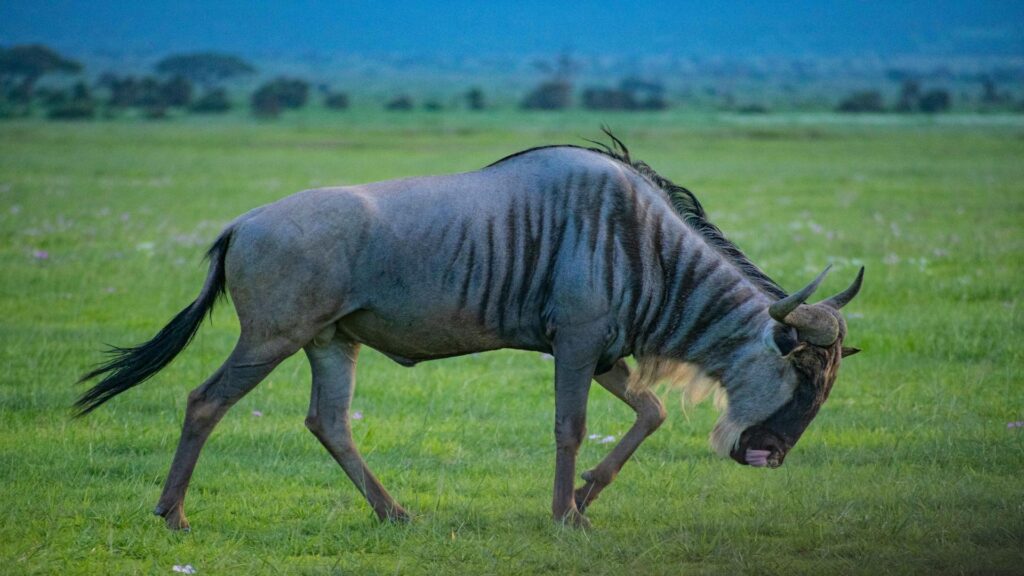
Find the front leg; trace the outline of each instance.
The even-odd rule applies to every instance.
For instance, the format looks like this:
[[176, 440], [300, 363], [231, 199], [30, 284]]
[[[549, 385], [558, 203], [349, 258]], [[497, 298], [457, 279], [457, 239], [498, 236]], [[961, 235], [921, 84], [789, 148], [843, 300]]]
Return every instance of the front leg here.
[[559, 354], [556, 346], [555, 363], [555, 381], [556, 403], [555, 419], [556, 463], [552, 508], [554, 520], [581, 527], [589, 527], [589, 522], [577, 508], [574, 492], [574, 482], [576, 459], [585, 431], [587, 401], [590, 384], [597, 361], [579, 360], [577, 355], [569, 353]]

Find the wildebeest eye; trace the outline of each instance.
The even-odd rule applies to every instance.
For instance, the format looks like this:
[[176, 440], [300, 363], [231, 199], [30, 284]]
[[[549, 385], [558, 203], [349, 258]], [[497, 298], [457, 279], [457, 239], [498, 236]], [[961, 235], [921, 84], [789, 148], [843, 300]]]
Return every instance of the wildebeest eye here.
[[776, 346], [783, 356], [789, 354], [799, 343], [796, 330], [780, 323], [773, 328], [773, 338]]

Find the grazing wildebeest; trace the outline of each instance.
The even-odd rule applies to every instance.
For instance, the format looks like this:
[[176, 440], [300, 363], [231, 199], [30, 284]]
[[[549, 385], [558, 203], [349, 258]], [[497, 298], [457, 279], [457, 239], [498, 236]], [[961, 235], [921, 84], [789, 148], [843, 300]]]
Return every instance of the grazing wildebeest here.
[[[357, 353], [364, 343], [403, 365], [503, 347], [548, 352], [554, 354], [556, 466], [552, 510], [555, 519], [585, 525], [584, 510], [612, 480], [640, 443], [662, 423], [666, 411], [648, 384], [687, 370], [699, 380], [717, 382], [729, 402], [710, 438], [716, 451], [746, 465], [779, 467], [829, 394], [843, 356], [855, 351], [841, 346], [847, 328], [838, 310], [859, 292], [864, 269], [846, 291], [815, 305], [804, 304], [825, 274], [790, 297], [755, 266], [709, 222], [697, 198], [630, 157], [627, 149], [609, 133], [613, 147], [548, 146], [519, 152], [474, 172], [305, 191], [249, 212], [230, 223], [209, 250], [210, 269], [199, 296], [151, 340], [134, 348], [114, 349], [115, 357], [82, 378], [104, 377], [76, 403], [82, 415], [161, 370], [187, 345], [220, 295], [229, 290], [242, 328], [238, 343], [223, 365], [189, 396], [180, 441], [155, 512], [173, 529], [188, 528], [182, 502], [202, 445], [225, 412], [289, 356], [304, 348], [312, 368], [312, 394], [306, 424], [363, 494], [380, 519], [405, 520], [409, 517], [370, 471], [352, 440], [349, 418]], [[585, 483], [574, 491], [575, 459], [584, 434], [587, 398], [592, 378], [637, 412], [634, 425], [602, 462], [582, 475]], [[633, 378], [624, 358], [632, 354], [639, 362]]]

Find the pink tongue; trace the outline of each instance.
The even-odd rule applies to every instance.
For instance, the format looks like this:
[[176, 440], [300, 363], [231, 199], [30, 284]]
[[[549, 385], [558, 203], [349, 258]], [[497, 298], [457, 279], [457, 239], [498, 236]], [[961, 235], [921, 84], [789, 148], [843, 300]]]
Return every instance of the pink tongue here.
[[756, 467], [766, 467], [768, 464], [767, 459], [771, 452], [767, 450], [758, 450], [748, 449], [745, 456], [746, 462], [750, 465]]

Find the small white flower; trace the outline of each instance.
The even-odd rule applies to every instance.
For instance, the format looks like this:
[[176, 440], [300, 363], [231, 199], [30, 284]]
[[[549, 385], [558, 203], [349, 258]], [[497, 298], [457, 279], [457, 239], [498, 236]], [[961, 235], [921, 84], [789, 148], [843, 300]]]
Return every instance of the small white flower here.
[[609, 435], [604, 437], [599, 441], [599, 443], [604, 444], [612, 443], [616, 440], [615, 436]]
[[171, 569], [175, 572], [186, 574], [196, 574], [197, 570], [190, 564], [183, 565], [174, 565]]
[[363, 414], [361, 411], [357, 410], [352, 413], [352, 419], [356, 420], [360, 420], [363, 419]]
[[257, 410], [253, 410], [252, 412], [252, 416], [255, 417], [262, 417], [263, 415], [263, 413], [261, 411]]

